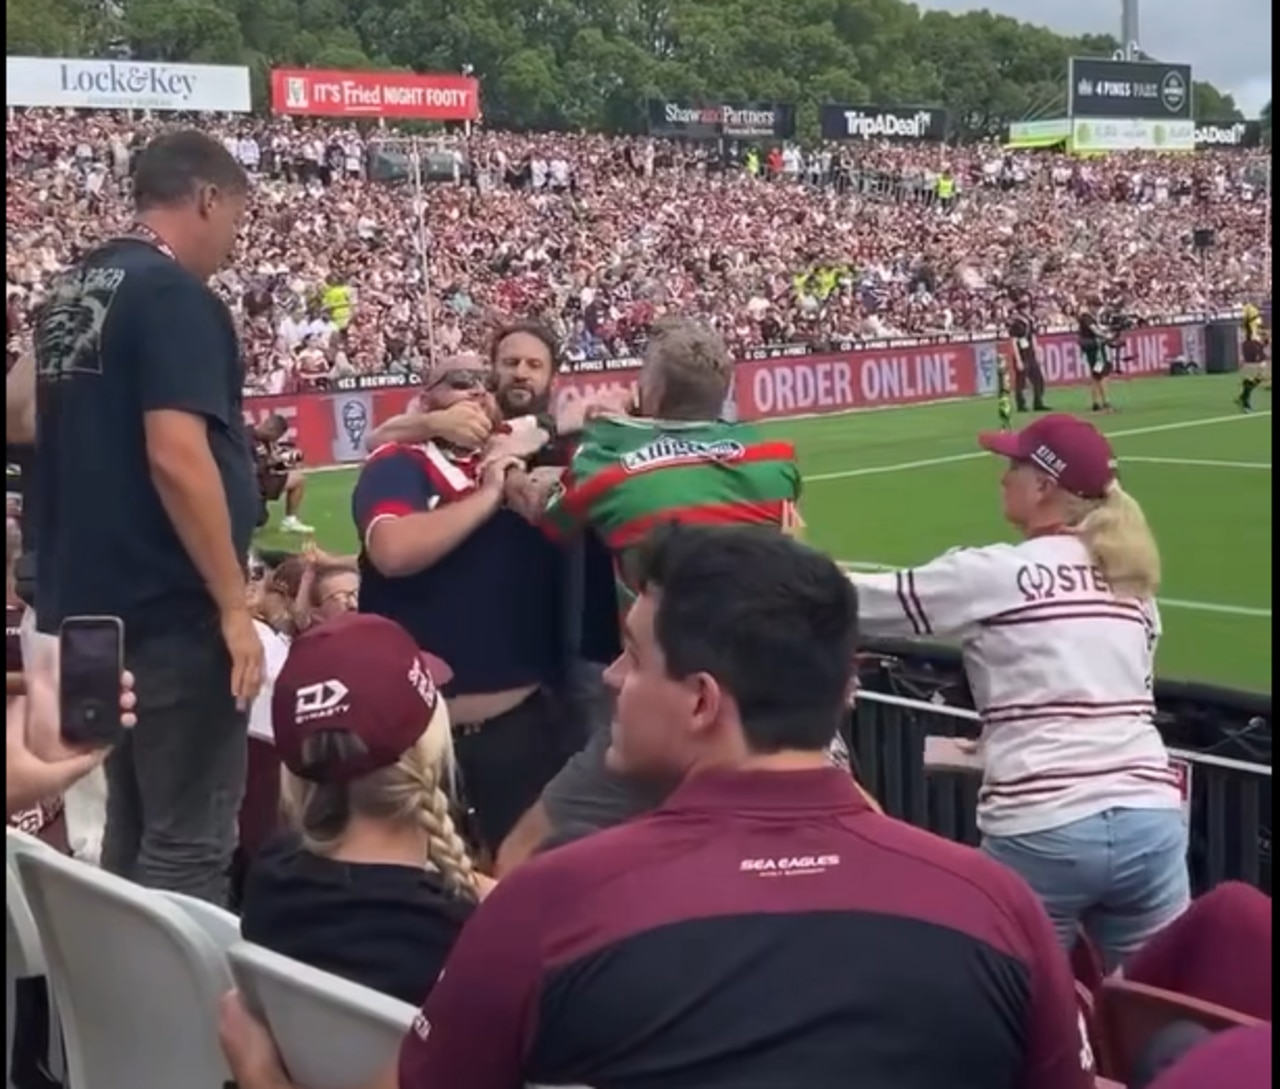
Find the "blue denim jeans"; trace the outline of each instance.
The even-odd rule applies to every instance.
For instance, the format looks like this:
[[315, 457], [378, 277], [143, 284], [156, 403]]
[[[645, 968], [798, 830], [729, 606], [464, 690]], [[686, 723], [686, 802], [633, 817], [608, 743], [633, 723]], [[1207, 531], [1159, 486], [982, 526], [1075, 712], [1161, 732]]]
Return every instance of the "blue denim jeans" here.
[[1077, 939], [1077, 929], [1082, 927], [1100, 951], [1109, 972], [1152, 936], [1184, 911], [1191, 897], [1187, 865], [1188, 829], [1180, 809], [1112, 809], [1068, 825], [1023, 836], [985, 838], [981, 847], [987, 854], [1020, 874], [1042, 899], [1063, 948], [1069, 951]]

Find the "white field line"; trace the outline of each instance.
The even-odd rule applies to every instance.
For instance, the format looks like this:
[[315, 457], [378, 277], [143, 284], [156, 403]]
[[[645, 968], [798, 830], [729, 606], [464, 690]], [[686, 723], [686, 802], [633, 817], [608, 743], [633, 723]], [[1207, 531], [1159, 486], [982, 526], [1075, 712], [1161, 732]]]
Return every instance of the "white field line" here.
[[[1269, 619], [1273, 616], [1271, 609], [1200, 602], [1181, 599], [1160, 597], [1158, 601], [1161, 607], [1175, 609], [1263, 619]], [[897, 566], [863, 561], [840, 561], [840, 566], [849, 571], [877, 572], [897, 570]]]
[[[804, 475], [805, 485], [826, 481], [884, 474], [980, 459], [992, 456], [985, 451], [980, 450], [971, 452], [900, 463], [823, 473]], [[1237, 414], [1209, 417], [1186, 421], [1107, 432], [1110, 439], [1168, 432], [1271, 416], [1271, 410], [1248, 414]], [[1121, 464], [1126, 460], [1120, 457]]]
[[1257, 470], [1272, 471], [1271, 463], [1231, 461], [1223, 460], [1125, 456], [1121, 459], [1122, 465], [1143, 464], [1249, 470]]

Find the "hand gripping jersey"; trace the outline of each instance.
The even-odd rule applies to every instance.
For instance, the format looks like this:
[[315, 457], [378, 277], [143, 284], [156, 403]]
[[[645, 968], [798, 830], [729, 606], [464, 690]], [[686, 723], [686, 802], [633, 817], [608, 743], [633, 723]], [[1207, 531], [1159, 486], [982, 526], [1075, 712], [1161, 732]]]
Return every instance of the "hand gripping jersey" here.
[[588, 421], [577, 450], [544, 514], [544, 528], [552, 537], [564, 537], [590, 525], [614, 554], [622, 604], [633, 596], [623, 580], [625, 554], [654, 527], [668, 521], [699, 524], [756, 523], [781, 527], [793, 523], [802, 482], [790, 442], [767, 439], [751, 426], [720, 421], [677, 422], [607, 415]]
[[958, 637], [982, 728], [984, 779], [978, 803], [978, 825], [989, 836], [1023, 835], [1058, 827], [1112, 808], [1175, 808], [1181, 804], [1176, 775], [1154, 721], [1153, 662], [1161, 625], [1155, 601], [1119, 597], [1111, 591], [1080, 540], [1068, 534], [1052, 534], [1010, 544], [955, 550], [919, 567], [881, 574], [850, 576], [858, 590], [860, 627], [867, 636]]

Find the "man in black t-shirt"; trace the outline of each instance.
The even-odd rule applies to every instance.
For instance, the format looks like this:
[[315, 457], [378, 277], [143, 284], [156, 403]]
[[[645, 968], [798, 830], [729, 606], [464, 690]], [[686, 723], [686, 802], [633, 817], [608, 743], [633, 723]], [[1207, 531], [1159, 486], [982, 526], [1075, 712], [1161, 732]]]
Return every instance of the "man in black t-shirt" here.
[[1077, 333], [1079, 349], [1089, 373], [1093, 412], [1110, 411], [1106, 388], [1106, 381], [1112, 371], [1112, 365], [1107, 353], [1110, 337], [1099, 316], [1102, 301], [1096, 297], [1088, 299], [1086, 306], [1077, 313]]
[[130, 233], [89, 253], [56, 281], [35, 329], [37, 470], [41, 485], [29, 515], [43, 544], [35, 593], [39, 630], [54, 634], [66, 616], [88, 614], [120, 617], [125, 627], [125, 663], [136, 677], [137, 724], [107, 760], [108, 802], [102, 862], [107, 869], [144, 883], [223, 903], [246, 772], [246, 707], [261, 684], [263, 648], [248, 612], [244, 571], [259, 497], [242, 410], [243, 366], [232, 315], [205, 283], [232, 251], [246, 201], [246, 175], [220, 142], [189, 129], [159, 136], [140, 153], [132, 176], [138, 223]]

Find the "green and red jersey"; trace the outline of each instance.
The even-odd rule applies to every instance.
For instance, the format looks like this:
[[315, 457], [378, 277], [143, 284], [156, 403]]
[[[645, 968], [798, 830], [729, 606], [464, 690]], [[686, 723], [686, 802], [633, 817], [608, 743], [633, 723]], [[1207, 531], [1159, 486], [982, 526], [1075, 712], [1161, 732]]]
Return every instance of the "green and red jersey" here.
[[[597, 532], [618, 561], [654, 527], [667, 522], [694, 524], [765, 524], [780, 527], [792, 523], [802, 484], [791, 442], [766, 438], [753, 426], [714, 421], [682, 422], [606, 415], [588, 421], [570, 465], [545, 510], [543, 526], [551, 536], [562, 539], [588, 526]], [[625, 600], [631, 596], [621, 579], [622, 563], [618, 562], [619, 588]]]

